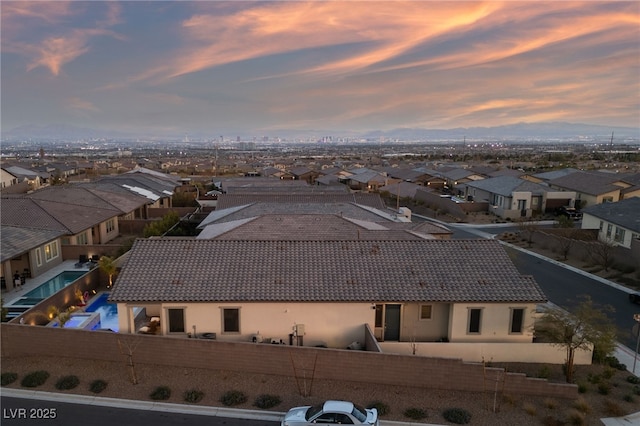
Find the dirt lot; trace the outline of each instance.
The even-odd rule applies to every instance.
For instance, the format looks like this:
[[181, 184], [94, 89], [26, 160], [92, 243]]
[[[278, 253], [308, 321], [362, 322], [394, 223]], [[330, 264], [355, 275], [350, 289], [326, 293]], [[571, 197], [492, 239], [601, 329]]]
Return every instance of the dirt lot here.
[[[225, 392], [238, 389], [247, 395], [247, 401], [234, 407], [258, 410], [253, 404], [258, 396], [265, 394], [278, 396], [282, 401], [272, 411], [283, 412], [294, 406], [313, 404], [328, 399], [347, 399], [365, 406], [377, 401], [387, 406], [389, 411], [381, 419], [412, 422], [404, 413], [409, 408], [423, 409], [427, 416], [419, 422], [438, 424], [453, 424], [446, 421], [441, 413], [447, 408], [463, 408], [472, 414], [470, 425], [555, 425], [566, 424], [601, 425], [599, 418], [626, 415], [640, 410], [640, 386], [627, 381], [629, 373], [600, 365], [578, 366], [576, 370], [576, 381], [584, 392], [576, 401], [547, 398], [536, 398], [505, 394], [490, 381], [485, 394], [425, 390], [409, 386], [374, 386], [351, 382], [311, 381], [300, 383], [291, 378], [204, 369], [174, 369], [148, 364], [138, 364], [135, 369], [140, 383], [133, 385], [125, 361], [101, 362], [55, 357], [33, 357], [2, 360], [2, 373], [17, 373], [17, 380], [6, 387], [25, 389], [20, 383], [28, 373], [39, 370], [46, 370], [51, 376], [37, 390], [74, 394], [95, 395], [89, 391], [90, 384], [97, 379], [105, 380], [108, 387], [97, 396], [152, 401], [150, 394], [159, 386], [169, 386], [172, 395], [165, 402], [186, 404], [183, 394], [190, 390], [200, 390], [205, 394], [198, 405], [222, 407], [220, 399]], [[493, 366], [505, 367], [509, 371], [526, 373], [531, 376], [562, 382], [563, 378], [560, 366], [533, 364], [505, 364]], [[76, 375], [81, 381], [75, 389], [62, 391], [56, 390], [56, 382], [66, 375]], [[299, 387], [311, 389], [311, 397], [300, 397]]]

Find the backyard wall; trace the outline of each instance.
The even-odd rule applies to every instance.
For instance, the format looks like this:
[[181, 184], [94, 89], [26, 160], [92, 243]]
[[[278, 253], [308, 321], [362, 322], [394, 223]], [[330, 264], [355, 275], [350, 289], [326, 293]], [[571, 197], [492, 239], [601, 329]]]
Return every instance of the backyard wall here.
[[124, 369], [126, 357], [119, 349], [119, 341], [122, 347], [136, 347], [133, 355], [135, 364], [151, 364], [169, 366], [173, 368], [205, 368], [292, 377], [306, 375], [313, 369], [314, 378], [318, 380], [333, 380], [388, 385], [411, 386], [424, 389], [459, 390], [482, 393], [498, 377], [505, 375], [504, 392], [520, 395], [533, 395], [564, 398], [576, 398], [578, 394], [576, 385], [560, 383], [550, 383], [543, 379], [527, 378], [524, 374], [505, 373], [503, 369], [487, 368], [478, 363], [467, 363], [454, 359], [429, 358], [407, 355], [385, 354], [353, 350], [343, 350], [290, 346], [273, 344], [233, 343], [210, 340], [124, 334], [9, 324], [2, 324], [0, 328], [1, 334], [1, 354], [4, 359], [34, 355], [48, 356], [65, 353], [64, 357], [113, 361], [122, 360]]

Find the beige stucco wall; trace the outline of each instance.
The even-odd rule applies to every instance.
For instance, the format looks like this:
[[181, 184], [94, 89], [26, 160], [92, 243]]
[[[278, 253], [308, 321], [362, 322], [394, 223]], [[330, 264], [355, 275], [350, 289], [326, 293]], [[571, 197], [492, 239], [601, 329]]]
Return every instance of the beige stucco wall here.
[[[471, 304], [454, 304], [450, 312], [449, 333], [449, 342], [477, 342], [481, 341], [486, 342], [532, 342], [533, 338], [533, 332], [534, 316], [536, 304], [516, 303], [475, 303]], [[511, 308], [525, 308], [523, 320], [523, 332], [519, 334], [514, 334], [510, 333], [511, 316]], [[480, 325], [480, 333], [474, 334], [467, 333], [467, 329], [469, 318], [469, 309], [478, 308], [482, 309]]]
[[[626, 248], [631, 248], [631, 242], [633, 238], [633, 231], [623, 227], [619, 228], [625, 230], [624, 240], [619, 242], [614, 241], [617, 225], [612, 224], [611, 236], [607, 238], [607, 229], [609, 222], [602, 220], [603, 224], [603, 228], [598, 233], [598, 239], [604, 242], [608, 241], [613, 244], [620, 245]], [[601, 219], [588, 214], [584, 214], [581, 225], [581, 229], [599, 229], [600, 225]]]
[[[148, 316], [160, 316], [162, 334], [172, 336], [168, 331], [167, 308], [185, 308], [185, 333], [176, 333], [176, 337], [183, 337], [196, 327], [196, 334], [211, 332], [217, 333], [217, 340], [250, 342], [255, 334], [260, 334], [263, 339], [269, 338], [276, 341], [282, 340], [288, 344], [290, 335], [297, 324], [305, 325], [304, 346], [314, 346], [323, 344], [333, 348], [345, 348], [354, 341], [364, 343], [364, 324], [368, 323], [373, 328], [375, 317], [375, 311], [370, 303], [344, 303], [338, 310], [335, 303], [286, 303], [166, 303], [161, 305], [128, 304], [118, 304], [119, 327], [121, 332], [131, 332], [134, 328], [131, 307], [137, 306], [146, 307]], [[222, 329], [222, 308], [240, 308], [240, 333], [224, 333]], [[121, 312], [128, 312], [128, 315], [121, 315]]]
[[[380, 342], [379, 344], [383, 352], [397, 354], [439, 358], [454, 358], [469, 362], [514, 362], [564, 364], [566, 360], [566, 352], [564, 347], [543, 343], [447, 343], [425, 342], [421, 343], [397, 342]], [[576, 365], [590, 365], [592, 358], [592, 350], [576, 350], [574, 361]]]
[[439, 303], [432, 304], [432, 319], [420, 319], [420, 306], [427, 303], [415, 304], [407, 304], [402, 306], [400, 330], [400, 341], [437, 341], [448, 335], [449, 310], [450, 310], [449, 304]]

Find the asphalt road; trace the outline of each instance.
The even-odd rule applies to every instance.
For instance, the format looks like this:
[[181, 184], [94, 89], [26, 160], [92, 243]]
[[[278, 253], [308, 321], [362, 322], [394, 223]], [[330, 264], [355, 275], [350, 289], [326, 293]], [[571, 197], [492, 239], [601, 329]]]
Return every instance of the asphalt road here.
[[168, 412], [130, 409], [92, 405], [76, 404], [42, 400], [6, 397], [0, 398], [2, 413], [0, 423], [4, 426], [21, 426], [42, 425], [59, 426], [80, 425], [103, 426], [125, 425], [148, 426], [173, 426], [178, 425], [201, 426], [278, 426], [279, 422], [260, 420], [250, 420], [201, 415], [196, 415]]

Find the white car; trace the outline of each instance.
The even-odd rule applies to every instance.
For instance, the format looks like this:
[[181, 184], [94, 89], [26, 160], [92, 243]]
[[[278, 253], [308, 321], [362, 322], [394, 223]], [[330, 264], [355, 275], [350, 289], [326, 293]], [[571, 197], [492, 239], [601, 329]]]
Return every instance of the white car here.
[[367, 409], [357, 406], [351, 402], [343, 401], [330, 400], [315, 406], [303, 406], [290, 409], [286, 414], [280, 426], [298, 426], [318, 424], [339, 424], [370, 425], [379, 426], [378, 415], [376, 408]]

